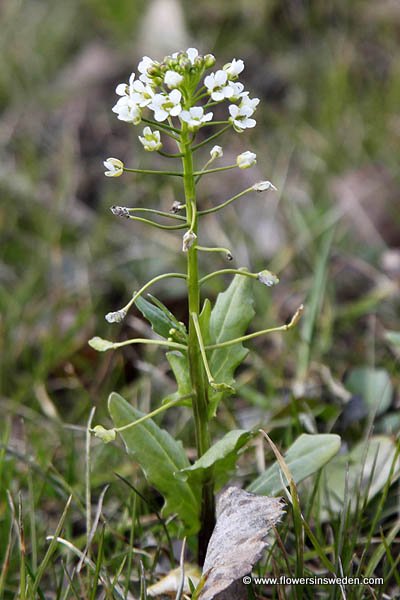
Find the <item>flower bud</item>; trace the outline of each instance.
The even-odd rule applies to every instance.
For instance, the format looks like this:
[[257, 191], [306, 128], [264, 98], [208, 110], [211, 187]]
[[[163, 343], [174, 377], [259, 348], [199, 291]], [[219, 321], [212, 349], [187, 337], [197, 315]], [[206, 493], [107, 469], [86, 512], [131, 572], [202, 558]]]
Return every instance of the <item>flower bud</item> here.
[[221, 146], [217, 145], [216, 145], [211, 149], [210, 154], [211, 158], [214, 159], [220, 158], [223, 157], [223, 150]]
[[237, 156], [236, 163], [237, 161], [237, 166], [242, 169], [246, 169], [251, 167], [256, 164], [256, 154], [252, 152], [248, 151], [245, 152]]
[[111, 157], [104, 161], [103, 162], [103, 163], [107, 170], [104, 172], [105, 176], [110, 177], [118, 177], [122, 175], [124, 167], [124, 163], [120, 160], [119, 159]]
[[216, 61], [215, 57], [211, 54], [208, 54], [204, 56], [204, 65], [206, 69], [208, 69], [214, 66], [216, 62]]
[[143, 131], [143, 136], [138, 136], [139, 140], [143, 146], [145, 150], [149, 152], [158, 151], [162, 146], [161, 138], [160, 135], [160, 131], [157, 130], [153, 132], [150, 127], [145, 127]]
[[277, 191], [277, 188], [269, 181], [261, 181], [259, 182], [254, 184], [252, 187], [253, 190], [259, 192], [268, 191], [266, 190], [270, 189], [274, 191]]

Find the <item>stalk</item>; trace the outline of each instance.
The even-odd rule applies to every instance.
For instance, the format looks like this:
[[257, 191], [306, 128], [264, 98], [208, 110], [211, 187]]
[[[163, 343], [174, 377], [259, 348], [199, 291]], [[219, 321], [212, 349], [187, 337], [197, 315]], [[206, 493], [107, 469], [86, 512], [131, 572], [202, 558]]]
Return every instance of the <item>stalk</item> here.
[[[211, 443], [208, 421], [208, 389], [198, 340], [192, 314], [198, 315], [200, 311], [200, 291], [198, 265], [197, 241], [196, 239], [187, 252], [187, 286], [188, 294], [189, 326], [188, 357], [193, 396], [192, 403], [195, 427], [196, 445], [198, 457], [202, 456], [210, 447]], [[193, 232], [197, 236], [197, 218], [195, 182], [190, 134], [185, 123], [183, 123], [180, 149], [182, 154], [184, 190], [186, 202], [187, 221]], [[214, 481], [212, 477], [202, 483], [201, 499], [200, 530], [198, 538], [198, 564], [203, 565], [207, 548], [215, 523]]]

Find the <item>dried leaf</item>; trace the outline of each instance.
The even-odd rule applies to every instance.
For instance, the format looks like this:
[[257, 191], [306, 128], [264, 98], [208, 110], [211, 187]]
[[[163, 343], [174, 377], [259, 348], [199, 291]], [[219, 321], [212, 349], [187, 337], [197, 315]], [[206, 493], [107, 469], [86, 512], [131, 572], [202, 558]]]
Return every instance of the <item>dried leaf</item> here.
[[261, 557], [265, 548], [268, 544], [267, 537], [271, 532], [272, 527], [281, 517], [283, 513], [282, 499], [255, 495], [234, 487], [230, 487], [220, 496], [217, 511], [217, 522], [208, 547], [203, 570], [203, 575], [206, 581], [199, 596], [199, 600], [236, 600], [247, 599], [247, 589], [241, 581], [244, 576], [251, 572], [253, 566]]

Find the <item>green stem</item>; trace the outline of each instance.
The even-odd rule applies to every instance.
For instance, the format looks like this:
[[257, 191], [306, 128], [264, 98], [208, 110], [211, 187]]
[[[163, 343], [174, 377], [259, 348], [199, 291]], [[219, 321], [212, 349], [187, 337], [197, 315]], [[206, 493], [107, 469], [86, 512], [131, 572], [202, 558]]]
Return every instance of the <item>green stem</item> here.
[[[230, 165], [228, 166], [211, 169], [195, 172], [193, 174], [195, 177], [202, 176], [206, 174], [214, 173], [224, 171], [239, 167], [235, 164], [236, 165]], [[126, 170], [128, 169], [123, 169]]]
[[238, 269], [230, 268], [232, 269], [224, 269], [213, 272], [205, 276], [199, 280], [200, 285], [204, 283], [212, 278], [216, 276], [227, 274], [236, 274], [252, 278], [253, 279], [258, 279], [258, 274], [249, 272], [249, 271], [242, 269]]
[[223, 348], [241, 342], [247, 341], [256, 337], [270, 333], [288, 331], [297, 324], [300, 318], [304, 308], [302, 304], [293, 316], [289, 323], [280, 326], [259, 331], [223, 342], [211, 345], [205, 346], [205, 350], [213, 350]]
[[206, 139], [196, 145], [192, 147], [192, 151], [195, 151], [200, 148], [212, 141], [220, 136], [232, 126], [230, 124], [228, 125]]
[[241, 197], [246, 194], [254, 190], [253, 186], [248, 188], [247, 188], [241, 192], [230, 198], [224, 202], [214, 207], [204, 210], [198, 212], [199, 216], [201, 216], [216, 212], [224, 208], [228, 205]]
[[120, 310], [127, 312], [130, 308], [141, 295], [150, 287], [154, 284], [164, 279], [171, 278], [185, 279], [187, 278], [186, 274], [182, 273], [165, 273], [160, 275], [153, 278], [144, 285], [142, 287], [138, 292], [134, 292], [131, 300]]
[[148, 219], [143, 218], [141, 217], [137, 217], [129, 215], [128, 219], [135, 221], [143, 223], [159, 229], [168, 230], [174, 230], [183, 229], [187, 227], [186, 223], [184, 223], [180, 225], [165, 225], [157, 223]]
[[143, 344], [161, 346], [174, 349], [187, 351], [187, 347], [182, 344], [170, 341], [162, 340], [158, 340], [146, 338], [134, 338], [132, 339], [126, 340], [122, 342], [117, 342], [113, 343], [110, 349], [115, 349], [129, 345], [136, 344]]
[[183, 177], [183, 173], [172, 171], [161, 171], [155, 170], [139, 169], [125, 168], [124, 166], [123, 171], [126, 172], [137, 173], [142, 174], [161, 175], [172, 176]]
[[119, 433], [135, 426], [167, 410], [172, 407], [177, 405], [183, 401], [190, 398], [191, 394], [186, 395], [178, 398], [162, 405], [161, 406], [140, 418], [126, 425], [114, 429]]
[[[196, 442], [198, 457], [202, 456], [210, 447], [211, 441], [208, 424], [208, 393], [200, 347], [192, 314], [198, 315], [200, 311], [200, 291], [198, 265], [198, 255], [195, 241], [188, 250], [187, 257], [187, 281], [189, 313], [188, 352], [190, 374], [193, 397], [192, 403], [193, 407]], [[182, 129], [180, 150], [183, 154], [184, 188], [187, 211], [187, 221], [193, 231], [197, 236], [197, 214], [195, 188], [195, 176], [193, 166], [193, 159], [190, 134], [186, 124], [183, 124]], [[200, 525], [198, 555], [199, 563], [203, 564], [207, 547], [215, 522], [214, 482], [211, 476], [202, 484]]]
[[155, 209], [147, 208], [136, 207], [134, 208], [128, 208], [129, 213], [146, 213], [153, 214], [176, 220], [185, 221], [186, 223], [186, 218], [182, 216], [169, 212], [167, 212]]

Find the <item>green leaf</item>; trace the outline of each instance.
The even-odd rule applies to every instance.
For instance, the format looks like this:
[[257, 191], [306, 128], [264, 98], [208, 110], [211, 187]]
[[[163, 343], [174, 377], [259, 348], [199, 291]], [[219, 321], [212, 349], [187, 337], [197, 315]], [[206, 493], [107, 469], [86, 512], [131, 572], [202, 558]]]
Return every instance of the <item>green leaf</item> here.
[[189, 364], [187, 355], [177, 351], [166, 352], [166, 357], [170, 365], [176, 380], [178, 387], [178, 389], [176, 393], [176, 397], [180, 396], [184, 396], [192, 393], [192, 389], [190, 377]]
[[[356, 445], [351, 452], [344, 455], [336, 456], [323, 472], [320, 483], [321, 495], [321, 519], [326, 520], [329, 516], [329, 511], [338, 513], [343, 510], [346, 484], [346, 477], [348, 486], [347, 497], [350, 501], [350, 509], [355, 511], [358, 495], [363, 500], [368, 491], [368, 501], [372, 499], [387, 483], [393, 463], [396, 457], [396, 443], [390, 436], [373, 436], [373, 437]], [[392, 477], [392, 482], [400, 477], [400, 459], [397, 457]]]
[[[163, 511], [165, 515], [177, 513], [183, 522], [187, 534], [194, 534], [199, 528], [199, 508], [200, 489], [195, 483], [191, 484], [180, 480], [175, 477], [175, 472], [190, 466], [181, 442], [176, 440], [166, 431], [157, 426], [151, 418], [141, 423], [120, 433], [128, 451], [140, 465], [149, 484], [155, 487], [163, 496], [165, 500]], [[108, 403], [109, 412], [114, 423], [115, 427], [122, 427], [144, 416], [142, 412], [133, 407], [117, 393], [112, 393], [109, 398]]]
[[235, 467], [239, 452], [243, 447], [255, 434], [252, 432], [244, 430], [232, 430], [217, 442], [192, 465], [181, 470], [180, 473], [183, 479], [189, 478], [189, 481], [201, 482], [207, 478], [208, 474], [212, 471], [216, 484], [217, 489], [223, 486], [229, 479]]
[[[172, 329], [176, 330], [177, 334], [181, 336], [179, 340], [182, 340], [182, 336], [186, 335], [182, 327], [183, 327], [164, 305], [159, 301], [157, 301], [157, 306], [151, 302], [147, 301], [143, 297], [139, 297], [135, 302], [137, 307], [143, 315], [150, 323], [155, 332], [166, 339], [174, 336], [170, 334], [170, 330]], [[150, 296], [154, 302], [155, 298]]]
[[365, 402], [370, 412], [376, 412], [377, 416], [383, 413], [390, 407], [393, 393], [393, 387], [389, 375], [385, 369], [376, 369], [368, 367], [358, 367], [351, 370], [345, 381], [346, 388], [352, 393], [361, 396]]
[[204, 345], [209, 345], [210, 331], [211, 305], [210, 299], [205, 299], [201, 312], [199, 316], [199, 323], [203, 341]]
[[[209, 341], [210, 345], [230, 340], [241, 336], [245, 333], [250, 322], [254, 315], [253, 300], [251, 293], [251, 282], [250, 278], [236, 274], [230, 285], [225, 292], [219, 294], [214, 307], [211, 312], [209, 328]], [[214, 350], [209, 353], [208, 359], [211, 372], [217, 383], [224, 383], [230, 386], [234, 383], [233, 375], [236, 369], [247, 355], [248, 351], [240, 342], [228, 347]], [[219, 402], [226, 393], [210, 390], [210, 416], [214, 416]]]
[[97, 336], [96, 336], [89, 340], [88, 344], [93, 348], [96, 350], [101, 352], [109, 350], [114, 348], [114, 343], [110, 341]]
[[[285, 461], [291, 473], [296, 484], [316, 472], [332, 459], [338, 451], [340, 447], [340, 436], [333, 434], [302, 434], [290, 447], [284, 455]], [[247, 489], [250, 492], [265, 495], [277, 495], [283, 488], [280, 469], [278, 463], [274, 463], [252, 482]]]

